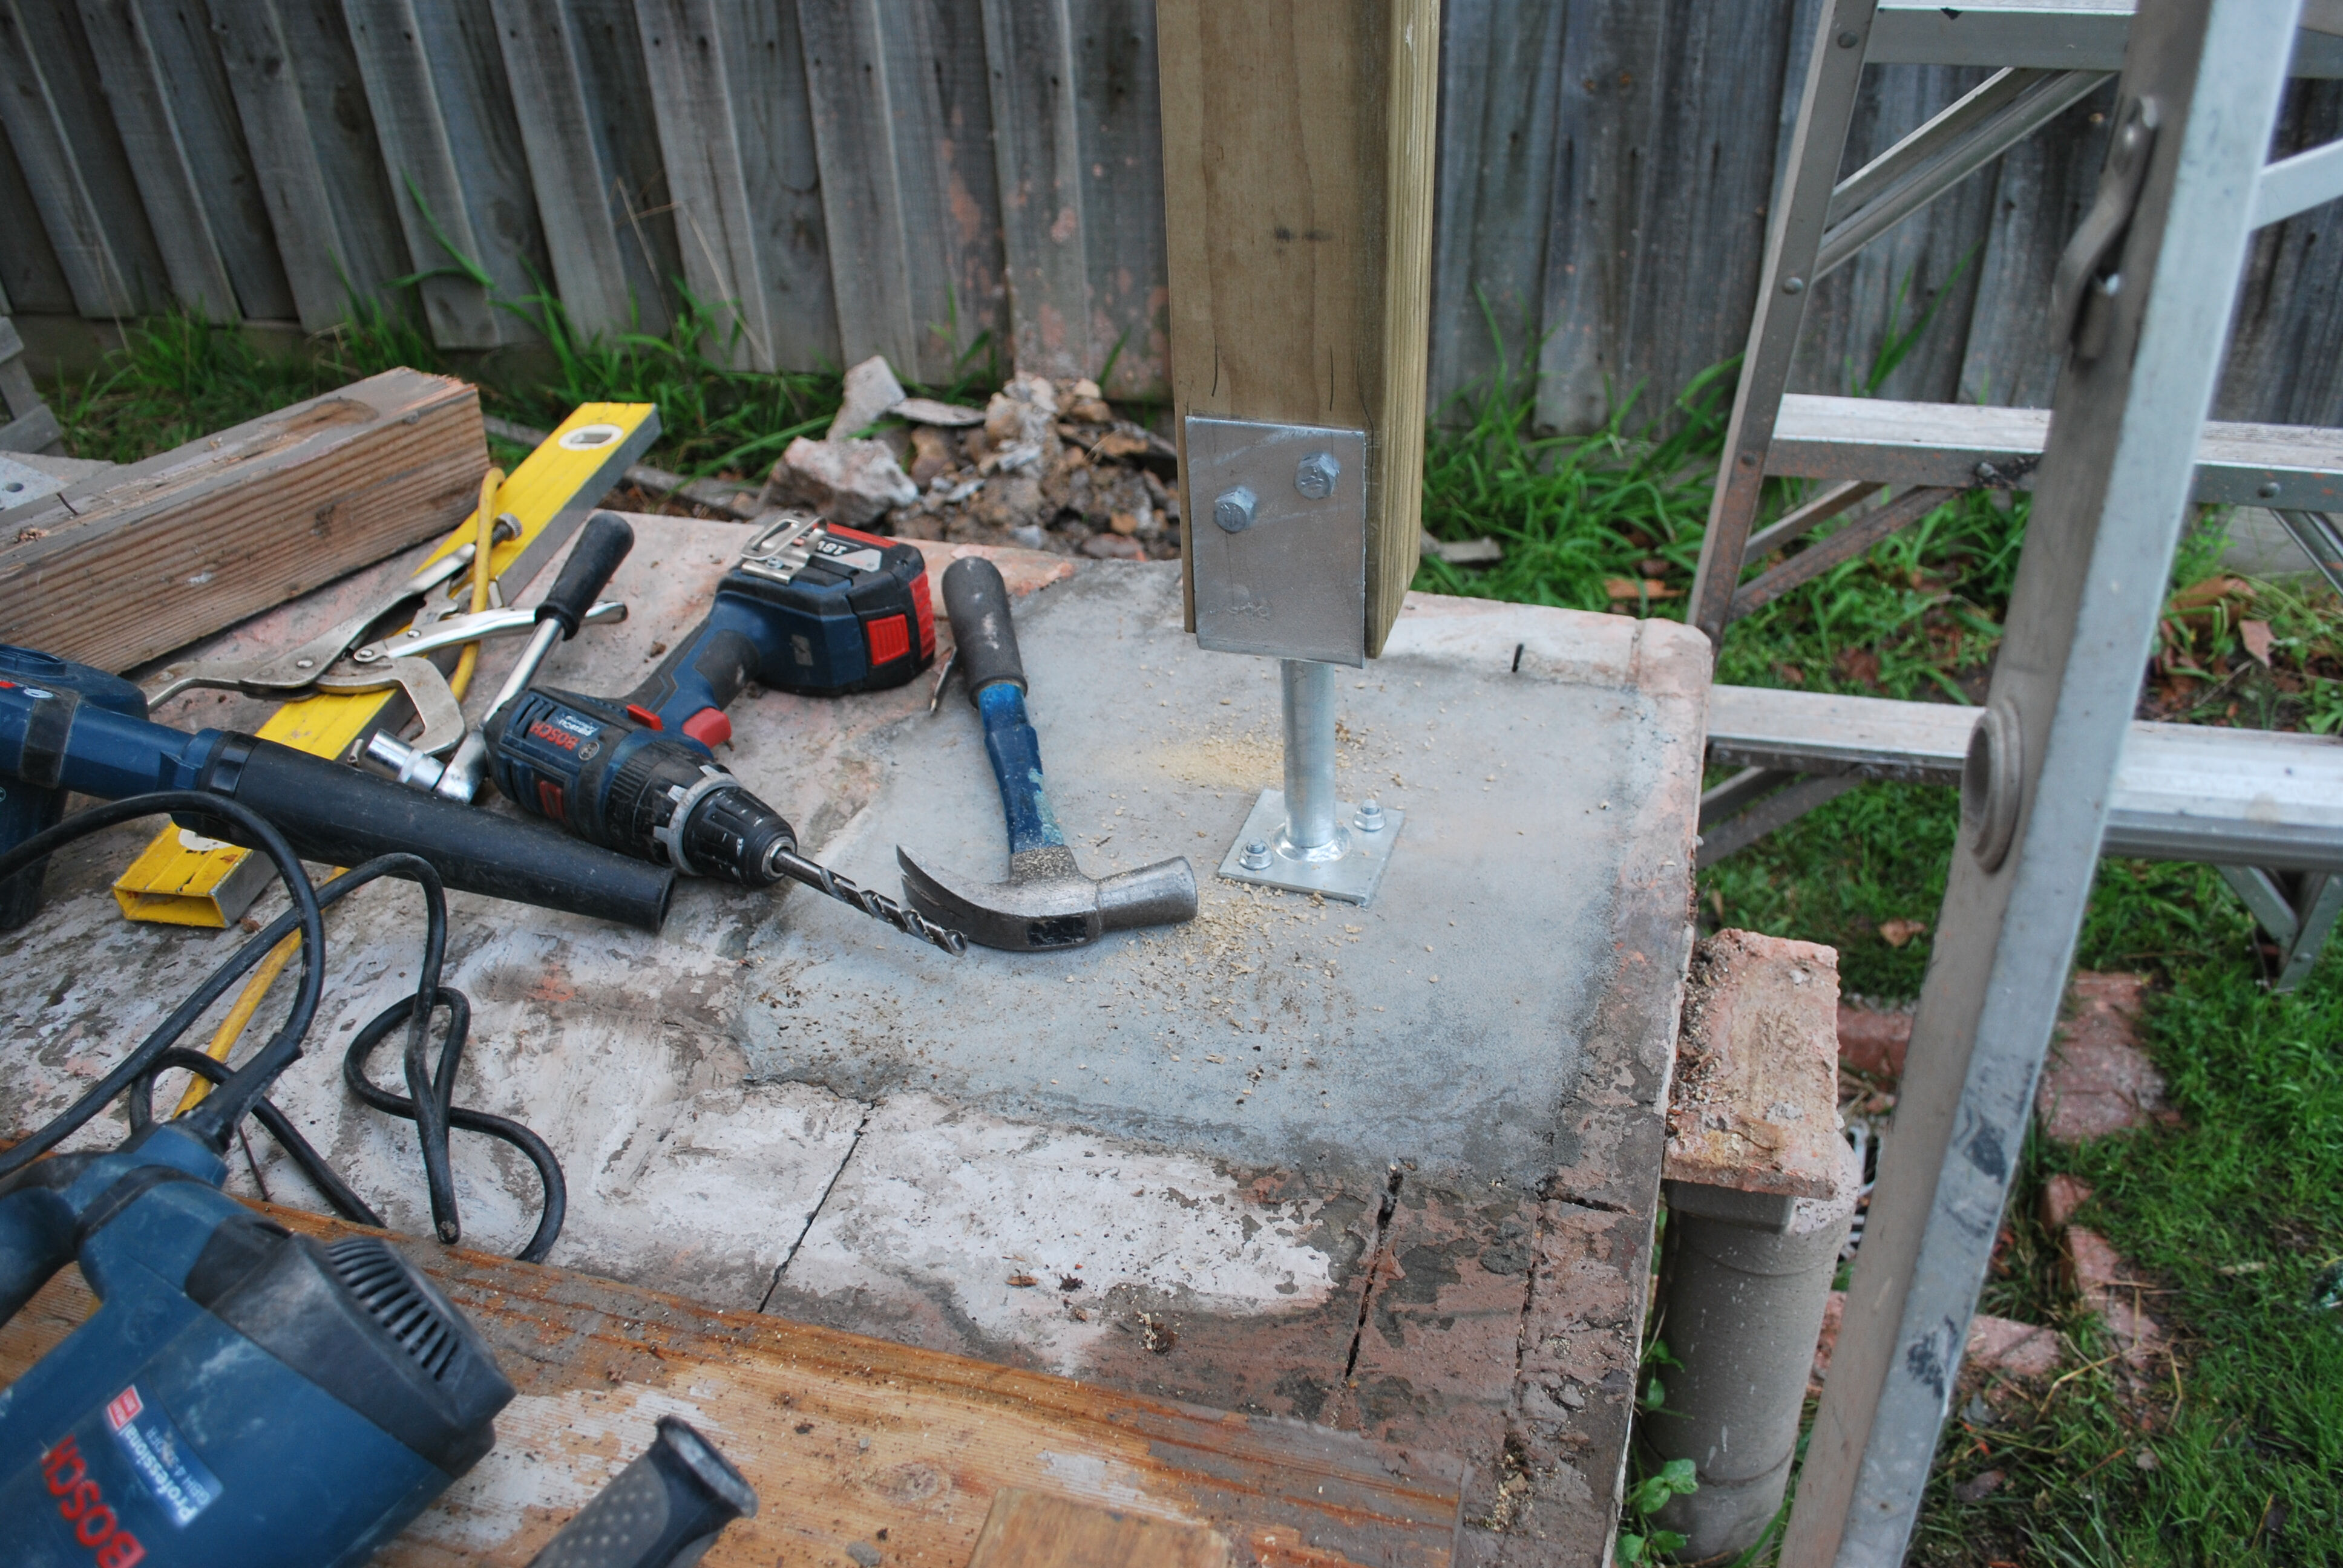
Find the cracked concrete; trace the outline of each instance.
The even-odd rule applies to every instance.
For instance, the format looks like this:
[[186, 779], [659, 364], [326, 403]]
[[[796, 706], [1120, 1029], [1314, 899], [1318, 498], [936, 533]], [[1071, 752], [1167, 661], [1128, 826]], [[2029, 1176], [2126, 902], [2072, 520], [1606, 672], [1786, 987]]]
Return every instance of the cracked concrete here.
[[[947, 957], [801, 890], [773, 898], [687, 883], [659, 938], [456, 895], [447, 977], [475, 1003], [458, 1102], [525, 1121], [555, 1144], [569, 1180], [569, 1221], [550, 1261], [699, 1297], [1083, 1377], [1170, 1399], [1353, 1428], [1468, 1481], [1462, 1562], [1600, 1558], [1619, 1485], [1684, 968], [1707, 650], [1696, 635], [1667, 623], [1412, 596], [1385, 658], [1342, 679], [1342, 788], [1410, 812], [1383, 892], [1368, 910], [1223, 885], [1209, 874], [1259, 787], [1277, 778], [1276, 683], [1270, 661], [1201, 655], [1179, 629], [1176, 568], [1096, 566], [1019, 610], [1052, 794], [1085, 867], [1098, 872], [1186, 851], [1203, 873], [1204, 912], [1191, 927], [1121, 936], [1071, 955]], [[797, 824], [808, 851], [890, 890], [895, 843], [981, 873], [1001, 854], [997, 799], [958, 688], [930, 719], [925, 683], [843, 702], [745, 695], [724, 760]], [[103, 1071], [244, 935], [126, 924], [106, 889], [145, 837], [126, 829], [59, 855], [42, 917], [0, 941], [0, 983], [25, 1046], [0, 1061], [0, 1136], [35, 1127]], [[327, 1004], [277, 1101], [396, 1230], [427, 1229], [413, 1129], [352, 1102], [339, 1082], [341, 1044], [413, 982], [416, 895], [391, 884], [361, 891], [331, 916]], [[613, 585], [631, 620], [562, 646], [544, 678], [581, 691], [622, 691], [689, 626], [744, 533], [729, 525], [639, 518], [638, 547]], [[467, 1247], [515, 1251], [536, 1222], [536, 1178], [510, 1149], [459, 1133], [453, 1151]], [[229, 633], [226, 645], [267, 648], [366, 588], [361, 581]], [[320, 1206], [257, 1130], [236, 1190]], [[256, 707], [240, 697], [162, 715], [188, 727], [256, 723]], [[1070, 568], [1008, 553], [1011, 588], [1028, 593]], [[510, 647], [483, 661], [478, 691], [499, 681]], [[384, 1045], [374, 1076], [396, 1082], [395, 1043]], [[121, 1123], [102, 1120], [80, 1141], [112, 1143]]]

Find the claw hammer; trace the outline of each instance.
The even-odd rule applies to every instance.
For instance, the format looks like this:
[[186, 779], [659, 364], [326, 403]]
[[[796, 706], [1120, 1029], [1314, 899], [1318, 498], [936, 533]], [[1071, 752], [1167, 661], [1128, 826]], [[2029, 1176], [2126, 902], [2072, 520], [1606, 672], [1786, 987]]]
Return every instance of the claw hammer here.
[[1198, 890], [1192, 865], [1183, 856], [1099, 879], [1082, 875], [1048, 800], [1036, 734], [1026, 714], [1024, 676], [1004, 582], [993, 562], [976, 556], [955, 560], [942, 576], [942, 592], [971, 701], [982, 716], [987, 750], [1004, 807], [1009, 838], [1009, 879], [984, 884], [954, 873], [925, 869], [899, 846], [898, 856], [907, 900], [929, 918], [952, 926], [980, 945], [1008, 950], [1045, 950], [1085, 945], [1110, 930], [1187, 921], [1198, 912]]

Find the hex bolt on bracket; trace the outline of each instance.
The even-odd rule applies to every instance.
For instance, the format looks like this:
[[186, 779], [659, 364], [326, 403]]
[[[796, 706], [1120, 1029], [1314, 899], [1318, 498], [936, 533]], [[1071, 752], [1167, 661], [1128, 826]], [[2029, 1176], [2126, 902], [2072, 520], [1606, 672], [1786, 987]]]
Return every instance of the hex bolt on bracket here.
[[1281, 663], [1284, 733], [1284, 789], [1262, 791], [1217, 870], [1220, 877], [1235, 881], [1315, 894], [1363, 906], [1371, 902], [1395, 846], [1405, 813], [1371, 799], [1353, 805], [1335, 799], [1336, 708], [1333, 665], [1290, 658]]

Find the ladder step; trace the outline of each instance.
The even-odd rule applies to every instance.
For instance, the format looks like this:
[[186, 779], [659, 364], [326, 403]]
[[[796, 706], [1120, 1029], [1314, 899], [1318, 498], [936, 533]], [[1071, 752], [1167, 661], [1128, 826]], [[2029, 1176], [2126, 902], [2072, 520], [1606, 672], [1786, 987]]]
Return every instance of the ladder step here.
[[[2147, 859], [2260, 866], [2278, 869], [2343, 871], [2343, 738], [2135, 721], [2117, 778], [2102, 852]], [[1711, 690], [1708, 716], [1709, 762], [1713, 764], [1957, 785], [1977, 709], [1952, 705], [1720, 685]]]
[[[2027, 488], [2049, 433], [2049, 410], [1961, 404], [1916, 403], [1809, 395], [1784, 397], [1765, 467], [1770, 475], [1902, 485], [1966, 487], [1986, 481]], [[2210, 422], [2204, 429], [2193, 496], [2201, 502], [2284, 508], [2314, 512], [2343, 512], [2343, 430], [2309, 427]], [[1988, 465], [1999, 477], [1988, 480], [1978, 465]]]
[[[2122, 66], [2125, 44], [2134, 6], [2132, 0], [1996, 0], [1951, 6], [1914, 0], [1881, 0], [1865, 52], [1865, 63], [2003, 66], [2118, 72]], [[2307, 26], [2298, 33], [2291, 74], [2300, 76], [2343, 77], [2343, 37]]]

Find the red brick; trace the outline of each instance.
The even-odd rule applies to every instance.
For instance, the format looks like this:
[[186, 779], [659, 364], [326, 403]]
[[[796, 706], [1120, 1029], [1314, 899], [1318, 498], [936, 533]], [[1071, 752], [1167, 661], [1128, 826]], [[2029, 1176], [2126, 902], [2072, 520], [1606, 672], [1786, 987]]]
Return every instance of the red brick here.
[[1842, 1064], [1864, 1073], [1900, 1078], [1910, 1038], [1914, 1015], [1901, 1011], [1881, 1011], [1842, 1005], [1837, 1009], [1836, 1024], [1839, 1057]]
[[2137, 975], [2079, 973], [2071, 989], [2072, 1010], [2053, 1041], [2037, 1091], [2037, 1114], [2046, 1136], [2066, 1144], [2140, 1128], [2168, 1114], [2164, 1081], [2137, 1040], [2137, 1024], [2142, 1009], [2146, 978]]
[[2046, 1183], [2040, 1198], [2039, 1217], [2044, 1228], [2055, 1231], [2065, 1228], [2077, 1211], [2093, 1197], [2093, 1189], [2077, 1178], [2064, 1173], [2052, 1175]]

